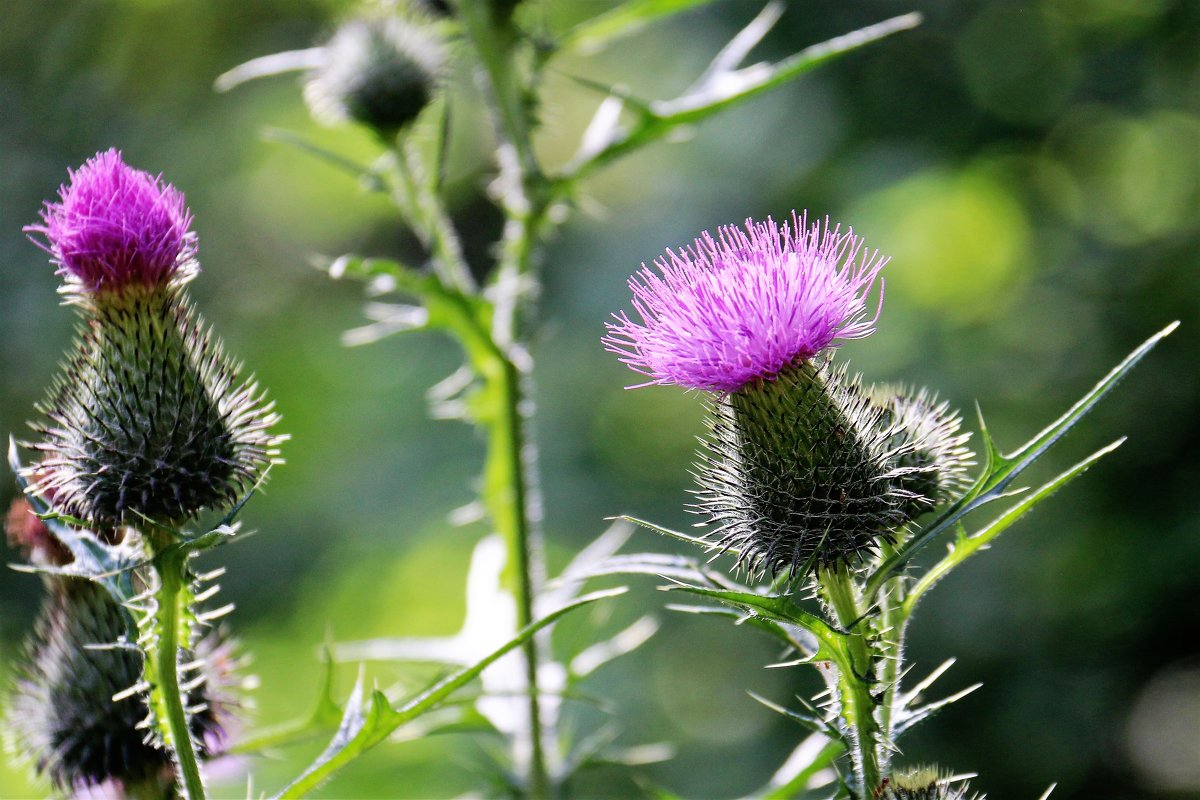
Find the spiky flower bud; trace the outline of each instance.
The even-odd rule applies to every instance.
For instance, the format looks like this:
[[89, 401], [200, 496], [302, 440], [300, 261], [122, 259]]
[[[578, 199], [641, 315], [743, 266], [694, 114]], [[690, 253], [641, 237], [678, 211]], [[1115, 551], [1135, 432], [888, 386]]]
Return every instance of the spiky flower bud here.
[[[142, 655], [136, 648], [115, 645], [123, 639], [127, 626], [125, 613], [100, 585], [84, 579], [55, 577], [46, 580], [50, 593], [27, 648], [25, 663], [18, 667], [5, 725], [15, 750], [30, 759], [37, 773], [67, 794], [100, 788], [100, 796], [135, 797], [173, 797], [174, 775], [170, 754], [148, 735], [144, 722], [149, 711], [144, 693], [129, 690], [141, 681]], [[232, 708], [219, 684], [229, 679], [218, 669], [205, 672], [188, 699], [198, 710], [190, 722], [202, 756], [213, 757], [224, 747]], [[222, 634], [213, 632], [211, 641], [197, 644], [196, 653], [220, 650]]]
[[444, 67], [445, 51], [441, 40], [432, 29], [397, 17], [353, 19], [339, 27], [324, 47], [323, 64], [310, 73], [304, 88], [304, 96], [314, 116], [322, 121], [334, 124], [350, 120], [363, 124], [385, 137], [393, 137], [403, 128], [412, 123], [433, 98]]
[[696, 508], [713, 527], [709, 537], [717, 547], [739, 553], [739, 564], [753, 573], [790, 573], [854, 563], [874, 552], [881, 541], [892, 541], [895, 529], [905, 521], [904, 509], [913, 497], [900, 485], [908, 469], [896, 465], [904, 454], [891, 445], [895, 429], [883, 423], [884, 411], [871, 402], [858, 381], [822, 358], [789, 369], [768, 380], [760, 380], [714, 400], [696, 474], [699, 487]]
[[76, 171], [69, 171], [70, 183], [60, 188], [60, 203], [47, 202], [42, 213], [44, 223], [27, 226], [24, 231], [45, 236], [45, 243], [38, 243], [51, 254], [60, 274], [67, 278], [66, 291], [74, 293], [116, 291], [128, 286], [160, 286], [171, 280], [188, 280], [195, 272], [196, 235], [190, 229], [192, 218], [181, 192], [147, 173], [127, 167], [118, 151], [111, 149], [92, 158]]
[[986, 800], [983, 795], [975, 794], [969, 795], [970, 788], [964, 780], [948, 775], [934, 767], [920, 767], [912, 769], [896, 771], [874, 794], [874, 800]]
[[891, 449], [897, 451], [896, 466], [906, 468], [897, 485], [912, 495], [904, 507], [905, 515], [912, 520], [927, 511], [957, 499], [968, 488], [968, 468], [974, 464], [974, 454], [966, 445], [970, 433], [960, 433], [962, 418], [935, 395], [924, 389], [914, 390], [896, 386], [883, 385], [870, 388], [870, 396], [886, 413], [879, 419], [882, 425], [894, 431], [890, 443]]
[[191, 218], [178, 190], [124, 164], [118, 152], [111, 150], [85, 162], [61, 191], [61, 203], [47, 203], [41, 224], [26, 229], [46, 236], [46, 247], [66, 277], [64, 292], [83, 317], [72, 357], [40, 408], [47, 420], [35, 427], [44, 437], [32, 446], [44, 453], [42, 460], [27, 471], [32, 491], [53, 502], [55, 510], [80, 518], [102, 531], [146, 518], [169, 524], [180, 524], [206, 508], [226, 508], [258, 480], [276, 457], [279, 438], [268, 431], [277, 418], [253, 381], [239, 380], [240, 366], [228, 360], [188, 301], [183, 287], [197, 274], [195, 235], [187, 228]]

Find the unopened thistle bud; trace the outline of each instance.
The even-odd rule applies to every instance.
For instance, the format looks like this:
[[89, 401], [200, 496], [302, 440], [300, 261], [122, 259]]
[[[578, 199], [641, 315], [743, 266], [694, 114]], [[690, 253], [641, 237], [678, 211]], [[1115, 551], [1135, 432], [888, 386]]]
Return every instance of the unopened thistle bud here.
[[924, 389], [914, 390], [885, 385], [871, 388], [870, 394], [875, 403], [885, 410], [880, 423], [893, 432], [889, 445], [896, 454], [895, 465], [904, 469], [904, 473], [898, 480], [898, 485], [912, 496], [903, 508], [909, 519], [959, 498], [968, 486], [968, 470], [974, 463], [972, 451], [966, 445], [970, 433], [960, 433], [962, 418], [935, 395]]
[[903, 507], [912, 495], [896, 482], [909, 468], [896, 464], [899, 452], [890, 444], [894, 431], [854, 377], [830, 365], [826, 351], [838, 341], [871, 335], [878, 312], [871, 316], [866, 298], [887, 259], [865, 250], [858, 236], [793, 216], [791, 225], [747, 222], [746, 230], [722, 228], [717, 240], [706, 234], [691, 247], [656, 262], [657, 272], [644, 267], [630, 282], [640, 323], [618, 314], [603, 343], [630, 367], [652, 378], [647, 384], [672, 384], [713, 392], [710, 432], [698, 465], [698, 509], [714, 527], [710, 537], [716, 546], [738, 551], [741, 564], [755, 572], [791, 572], [853, 562], [870, 553], [904, 521]]
[[[171, 755], [154, 741], [145, 723], [149, 711], [144, 692], [131, 691], [142, 678], [142, 655], [135, 647], [118, 645], [128, 628], [124, 611], [100, 585], [81, 578], [48, 577], [49, 595], [28, 646], [25, 661], [17, 670], [6, 722], [13, 749], [30, 760], [36, 772], [65, 794], [92, 790], [98, 796], [141, 797], [170, 797], [175, 783]], [[216, 756], [225, 745], [233, 705], [228, 700], [231, 678], [219, 660], [197, 664], [203, 678], [189, 695], [189, 703], [200, 709], [190, 720], [203, 757]], [[196, 646], [196, 654], [214, 654], [225, 648], [222, 634], [213, 631]]]
[[919, 767], [914, 769], [897, 771], [874, 793], [873, 800], [985, 800], [984, 796], [977, 794], [969, 795], [969, 787], [964, 780], [946, 774], [934, 767]]
[[350, 20], [338, 29], [324, 47], [323, 63], [309, 74], [303, 93], [313, 115], [322, 121], [334, 124], [351, 120], [367, 126], [385, 138], [393, 137], [403, 128], [412, 123], [433, 98], [444, 68], [445, 49], [437, 33], [428, 27], [396, 17]]
[[43, 245], [66, 279], [61, 291], [83, 317], [72, 356], [40, 409], [47, 419], [35, 427], [44, 438], [33, 446], [45, 455], [26, 472], [33, 492], [51, 501], [55, 510], [84, 520], [101, 531], [146, 518], [166, 524], [182, 524], [204, 509], [226, 508], [258, 480], [276, 457], [280, 439], [268, 431], [277, 418], [253, 381], [239, 380], [240, 366], [228, 360], [190, 304], [183, 287], [198, 273], [195, 236], [182, 194], [156, 177], [128, 167], [115, 149], [89, 159], [60, 191], [60, 202], [45, 204], [43, 223], [25, 228], [44, 237]]

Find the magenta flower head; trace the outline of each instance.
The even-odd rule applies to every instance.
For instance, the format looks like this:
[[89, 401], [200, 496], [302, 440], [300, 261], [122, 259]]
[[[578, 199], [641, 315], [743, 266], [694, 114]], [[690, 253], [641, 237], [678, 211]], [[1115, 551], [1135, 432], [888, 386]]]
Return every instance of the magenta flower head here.
[[44, 236], [45, 240], [37, 243], [51, 254], [60, 274], [67, 276], [68, 286], [91, 293], [121, 289], [130, 285], [159, 286], [175, 278], [186, 281], [195, 274], [196, 235], [190, 230], [192, 218], [181, 192], [158, 178], [124, 164], [120, 152], [112, 148], [89, 159], [77, 170], [69, 171], [70, 182], [60, 188], [60, 202], [46, 202], [41, 215], [44, 224], [28, 225], [25, 232]]
[[644, 385], [669, 384], [723, 393], [735, 391], [757, 379], [767, 379], [818, 354], [838, 341], [862, 338], [872, 333], [879, 313], [868, 314], [867, 296], [888, 258], [864, 249], [862, 239], [827, 222], [808, 224], [806, 215], [793, 214], [790, 224], [746, 222], [745, 231], [729, 225], [719, 229], [717, 239], [706, 233], [689, 248], [671, 252], [655, 262], [658, 272], [645, 266], [628, 282], [634, 294], [633, 307], [642, 322], [634, 322], [622, 311], [603, 339], [606, 349], [619, 355], [624, 363], [652, 378]]

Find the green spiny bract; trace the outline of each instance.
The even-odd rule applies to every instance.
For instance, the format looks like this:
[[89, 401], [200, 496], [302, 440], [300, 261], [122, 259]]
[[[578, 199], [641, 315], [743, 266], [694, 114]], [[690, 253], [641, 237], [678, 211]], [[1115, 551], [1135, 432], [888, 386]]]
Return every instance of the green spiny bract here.
[[[18, 667], [9, 706], [7, 725], [14, 750], [29, 758], [37, 773], [66, 793], [103, 785], [125, 797], [174, 797], [173, 767], [169, 751], [162, 749], [146, 729], [147, 705], [145, 692], [129, 691], [142, 680], [142, 654], [130, 645], [120, 645], [127, 630], [126, 613], [100, 585], [81, 578], [48, 577], [50, 593], [27, 647], [25, 663]], [[198, 710], [191, 716], [191, 727], [205, 757], [216, 755], [223, 746], [231, 708], [217, 683], [229, 683], [218, 657], [215, 678], [206, 664], [198, 667], [205, 677], [192, 690], [188, 701]], [[196, 645], [197, 653], [221, 654], [228, 647], [223, 634], [215, 630]]]
[[863, 390], [857, 378], [848, 378], [844, 367], [833, 367], [827, 360], [807, 361], [714, 400], [697, 469], [698, 491], [695, 509], [716, 526], [709, 537], [715, 546], [738, 552], [739, 564], [753, 573], [791, 573], [856, 563], [876, 550], [880, 542], [893, 540], [896, 528], [908, 520], [905, 511], [915, 495], [900, 482], [916, 468], [903, 464], [913, 445], [894, 441], [898, 430]]
[[37, 427], [44, 439], [32, 446], [46, 455], [27, 471], [35, 493], [52, 499], [55, 510], [81, 519], [102, 530], [147, 519], [170, 525], [183, 524], [202, 510], [228, 508], [258, 480], [276, 457], [279, 438], [268, 431], [278, 418], [253, 381], [239, 381], [239, 366], [227, 360], [178, 285], [146, 286], [135, 284], [74, 299], [84, 318], [73, 356], [40, 409], [48, 419]]
[[960, 497], [968, 484], [968, 468], [974, 464], [972, 451], [965, 446], [970, 433], [960, 433], [961, 417], [949, 408], [949, 404], [924, 389], [916, 390], [898, 386], [883, 385], [870, 388], [871, 398], [886, 412], [880, 420], [882, 425], [894, 431], [889, 446], [897, 452], [895, 464], [909, 470], [898, 479], [899, 486], [913, 496], [904, 506], [905, 514], [911, 519]]
[[896, 772], [873, 794], [874, 800], [985, 800], [983, 795], [968, 795], [969, 787], [965, 781], [952, 778], [935, 767], [920, 767]]

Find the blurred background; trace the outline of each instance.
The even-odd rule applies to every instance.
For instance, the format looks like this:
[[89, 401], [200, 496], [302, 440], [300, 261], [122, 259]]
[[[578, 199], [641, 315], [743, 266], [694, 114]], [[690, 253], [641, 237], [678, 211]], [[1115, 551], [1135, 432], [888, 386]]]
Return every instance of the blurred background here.
[[[697, 128], [688, 142], [653, 146], [590, 183], [585, 213], [576, 214], [546, 251], [544, 305], [536, 340], [540, 443], [552, 568], [559, 567], [620, 512], [685, 527], [689, 461], [702, 423], [699, 399], [666, 387], [624, 392], [633, 376], [598, 344], [606, 317], [627, 303], [626, 277], [643, 262], [713, 226], [803, 209], [847, 223], [892, 258], [878, 334], [843, 350], [868, 379], [929, 385], [971, 416], [977, 401], [1001, 445], [1014, 448], [1066, 408], [1135, 345], [1175, 318], [1184, 324], [1037, 468], [1037, 481], [1123, 434], [1129, 442], [933, 592], [913, 625], [910, 655], [920, 675], [953, 654], [960, 661], [939, 683], [945, 693], [981, 680], [985, 687], [910, 734], [902, 761], [980, 773], [973, 786], [995, 798], [1035, 798], [1054, 781], [1058, 798], [1200, 798], [1200, 536], [1197, 402], [1200, 388], [1200, 4], [1192, 0], [795, 0], [754, 57], [771, 59], [895, 14], [920, 9], [924, 25], [865, 49]], [[471, 500], [482, 446], [465, 425], [426, 421], [424, 391], [459, 364], [453, 344], [425, 333], [346, 350], [338, 337], [362, 321], [360, 287], [332, 282], [309, 265], [314, 254], [408, 254], [413, 246], [384, 201], [326, 165], [262, 138], [264, 127], [291, 129], [366, 162], [376, 151], [366, 134], [311, 123], [294, 77], [254, 83], [225, 96], [211, 91], [214, 77], [245, 59], [319, 42], [352, 7], [337, 0], [92, 0], [85, 2], [6, 1], [0, 36], [0, 434], [22, 436], [72, 334], [73, 313], [57, 304], [53, 268], [21, 232], [75, 165], [113, 145], [135, 166], [164, 175], [188, 195], [205, 270], [192, 289], [201, 312], [270, 390], [285, 418], [287, 462], [242, 517], [258, 534], [206, 558], [229, 566], [223, 598], [238, 605], [233, 621], [262, 679], [256, 721], [270, 724], [304, 713], [315, 694], [321, 641], [454, 632], [460, 623], [466, 562], [481, 526], [452, 527], [447, 513]], [[779, 654], [751, 631], [661, 611], [664, 628], [645, 648], [593, 676], [589, 692], [607, 698], [624, 744], [674, 740], [677, 758], [631, 777], [614, 769], [588, 773], [576, 787], [578, 797], [629, 797], [657, 784], [690, 798], [728, 798], [754, 791], [780, 764], [802, 732], [747, 697], [749, 688], [780, 702], [815, 688], [801, 671], [761, 669]], [[687, 86], [760, 4], [725, 0], [587, 56], [562, 58], [547, 87], [541, 153], [550, 165], [568, 159], [598, 100], [569, 76], [625, 85], [644, 98], [671, 97]], [[450, 797], [486, 781], [487, 752], [463, 736], [383, 746], [323, 789], [319, 797]], [[484, 195], [489, 139], [465, 75], [455, 95], [454, 215], [480, 265], [500, 221]], [[4, 569], [0, 574], [0, 680], [9, 672], [41, 599], [38, 579]], [[632, 595], [564, 625], [559, 639], [577, 642], [665, 604], [649, 578]], [[528, 22], [551, 33], [611, 6], [600, 0], [528, 0]], [[277, 791], [320, 748], [318, 744], [252, 763], [256, 791]], [[0, 765], [0, 798], [41, 795], [9, 756]], [[584, 731], [607, 717], [582, 703], [570, 718]], [[634, 549], [671, 551], [672, 543], [639, 531]], [[234, 776], [216, 796], [245, 796], [244, 778]], [[5, 477], [0, 502], [6, 507], [16, 487]], [[415, 680], [383, 669], [380, 681]]]

